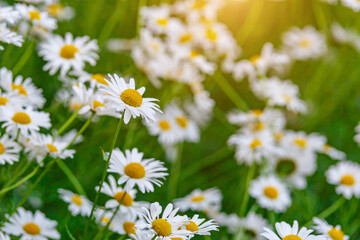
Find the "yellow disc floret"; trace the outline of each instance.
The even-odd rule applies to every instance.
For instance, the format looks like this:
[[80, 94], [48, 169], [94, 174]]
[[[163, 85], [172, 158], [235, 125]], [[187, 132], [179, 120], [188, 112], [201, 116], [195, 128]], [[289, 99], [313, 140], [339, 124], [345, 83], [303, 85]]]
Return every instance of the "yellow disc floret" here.
[[31, 10], [33, 11], [29, 11], [28, 13], [31, 21], [36, 20], [40, 20], [40, 15], [39, 11], [35, 10]]
[[98, 108], [99, 107], [104, 107], [104, 104], [99, 101], [95, 100], [94, 99], [93, 104], [94, 109]]
[[8, 101], [8, 99], [4, 97], [1, 97], [0, 95], [0, 105], [6, 105]]
[[4, 153], [5, 152], [5, 148], [3, 144], [0, 142], [0, 155]]
[[40, 227], [35, 223], [32, 222], [28, 223], [23, 226], [23, 230], [28, 234], [32, 235], [36, 235], [40, 234]]
[[46, 144], [47, 147], [50, 153], [57, 152], [58, 152], [58, 151], [57, 147], [52, 144]]
[[29, 124], [31, 123], [31, 119], [30, 117], [27, 113], [23, 112], [18, 112], [13, 115], [12, 119], [15, 123], [22, 124], [24, 125]]
[[125, 222], [123, 225], [124, 231], [127, 232], [125, 233], [129, 235], [130, 234], [134, 234], [134, 235], [136, 234], [135, 229], [136, 231], [135, 223], [131, 222]]
[[137, 179], [141, 179], [141, 178], [145, 177], [145, 171], [144, 166], [139, 163], [133, 162], [128, 164], [127, 164], [125, 168], [124, 169], [125, 174], [131, 178]]
[[101, 84], [108, 85], [108, 84], [105, 79], [107, 78], [103, 75], [101, 74], [94, 74], [91, 76], [91, 80], [92, 79], [96, 81]]
[[159, 126], [161, 130], [166, 131], [170, 130], [171, 127], [169, 122], [165, 120], [161, 120], [160, 122], [159, 120]]
[[264, 195], [271, 199], [276, 199], [278, 196], [278, 191], [275, 187], [271, 186], [267, 186], [264, 190], [263, 193], [264, 191]]
[[[116, 199], [119, 204], [120, 202], [122, 206], [123, 205], [127, 207], [128, 207], [132, 206], [133, 202], [133, 200], [131, 196], [127, 193], [125, 194], [125, 192], [123, 191], [121, 191], [119, 192], [114, 195], [114, 199]], [[124, 197], [124, 193], [125, 195]]]
[[143, 99], [141, 95], [137, 90], [133, 89], [125, 89], [121, 94], [121, 100], [126, 104], [133, 107], [140, 107], [143, 101]]
[[198, 195], [200, 196], [196, 196], [191, 199], [192, 202], [200, 202], [204, 200], [206, 198], [202, 195]]
[[157, 234], [159, 236], [165, 237], [170, 235], [171, 233], [171, 224], [166, 220], [161, 218], [153, 221], [152, 226], [153, 229]]
[[261, 146], [262, 144], [260, 140], [259, 139], [255, 139], [250, 143], [250, 147], [254, 149]]
[[178, 117], [177, 116], [176, 121], [180, 127], [185, 128], [186, 128], [188, 123], [187, 122], [187, 118], [185, 117]]
[[24, 87], [20, 84], [11, 84], [12, 89], [14, 90], [18, 90], [19, 94], [26, 96], [27, 96], [27, 92]]
[[187, 221], [189, 222], [185, 225], [186, 229], [187, 230], [193, 232], [195, 232], [199, 230], [198, 226], [195, 222], [191, 221]]
[[328, 235], [334, 240], [343, 240], [344, 238], [344, 232], [342, 230], [334, 228], [333, 227], [330, 231], [329, 229]]
[[78, 195], [73, 195], [72, 200], [72, 202], [79, 206], [83, 205], [82, 204], [82, 200], [80, 196]]
[[281, 239], [284, 240], [301, 240], [303, 239], [296, 235], [288, 235], [283, 238]]
[[341, 184], [344, 185], [351, 186], [355, 184], [355, 179], [352, 175], [348, 174], [347, 174], [343, 176], [342, 177], [340, 181]]
[[66, 44], [68, 45], [64, 45], [61, 49], [60, 52], [60, 56], [63, 58], [68, 59], [72, 59], [74, 58], [76, 53], [78, 52], [78, 48], [73, 45], [70, 44]]

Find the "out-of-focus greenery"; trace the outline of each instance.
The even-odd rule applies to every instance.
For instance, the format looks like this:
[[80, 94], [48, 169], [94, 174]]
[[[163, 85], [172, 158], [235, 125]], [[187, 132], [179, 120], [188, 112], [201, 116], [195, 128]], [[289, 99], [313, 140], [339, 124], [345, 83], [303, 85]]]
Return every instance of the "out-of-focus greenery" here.
[[[360, 54], [348, 46], [336, 44], [331, 38], [329, 26], [334, 22], [356, 29], [360, 26], [360, 16], [351, 10], [340, 6], [334, 6], [315, 0], [294, 0], [280, 1], [258, 0], [236, 1], [227, 0], [226, 4], [219, 14], [219, 19], [228, 25], [243, 50], [243, 57], [246, 58], [259, 53], [264, 43], [271, 42], [278, 48], [281, 44], [281, 35], [292, 26], [312, 25], [327, 36], [328, 50], [326, 57], [317, 60], [302, 62], [295, 62], [285, 78], [293, 80], [300, 88], [302, 98], [310, 105], [309, 114], [300, 117], [291, 114], [288, 125], [290, 129], [321, 133], [327, 137], [330, 144], [345, 152], [350, 160], [359, 162], [360, 150], [353, 140], [354, 128], [359, 120], [360, 100]], [[223, 208], [224, 212], [238, 212], [242, 201], [247, 167], [236, 164], [233, 151], [226, 146], [226, 140], [237, 129], [226, 121], [227, 112], [236, 107], [210, 77], [205, 84], [216, 102], [214, 117], [208, 126], [201, 132], [201, 142], [196, 144], [185, 144], [181, 165], [179, 185], [177, 189], [177, 197], [184, 196], [196, 188], [206, 189], [212, 187], [218, 187], [224, 195]], [[135, 38], [139, 28], [138, 11], [140, 6], [167, 3], [171, 1], [151, 0], [67, 0], [66, 3], [75, 8], [76, 14], [74, 20], [62, 22], [56, 33], [62, 35], [66, 32], [71, 32], [76, 36], [88, 35], [92, 38], [100, 38], [100, 59], [95, 67], [86, 69], [91, 72], [110, 73], [118, 73], [136, 78], [138, 86], [143, 85], [147, 87], [145, 95], [161, 99], [160, 106], [166, 105], [166, 90], [176, 83], [166, 84], [163, 89], [155, 89], [146, 78], [134, 65], [128, 52], [117, 54], [105, 51], [104, 42], [112, 16], [116, 20], [116, 24], [109, 38]], [[101, 157], [100, 147], [107, 151], [110, 146], [117, 120], [105, 117], [90, 126], [84, 133], [84, 141], [75, 147], [77, 153], [74, 159], [65, 160], [67, 164], [75, 174], [92, 201], [95, 195], [95, 184], [99, 182], [105, 163]], [[317, 172], [308, 179], [308, 187], [302, 191], [293, 191], [292, 196], [293, 203], [286, 213], [278, 215], [275, 220], [291, 222], [296, 219], [303, 225], [339, 198], [335, 193], [334, 187], [326, 183], [324, 172], [333, 163], [331, 159], [319, 154]], [[44, 210], [50, 219], [59, 219], [59, 230], [63, 236], [67, 236], [64, 224], [70, 216], [66, 204], [58, 199], [57, 188], [75, 190], [72, 185], [59, 168], [55, 164], [50, 171], [31, 195], [30, 201], [35, 202], [39, 201], [39, 208]], [[71, 114], [62, 106], [54, 103], [53, 96], [62, 83], [55, 77], [49, 77], [48, 73], [41, 70], [45, 63], [33, 49], [30, 59], [18, 74], [32, 78], [35, 84], [43, 89], [47, 100], [46, 111], [52, 112], [51, 118], [54, 128], [59, 127]], [[122, 128], [116, 146], [123, 150], [136, 147], [148, 157], [165, 160], [164, 153], [156, 138], [150, 136], [139, 119]], [[344, 231], [354, 239], [360, 238], [359, 200], [352, 199], [327, 219], [332, 225], [341, 224]], [[264, 104], [252, 95], [246, 82], [236, 83], [229, 77], [227, 80], [251, 108], [262, 108]], [[0, 64], [12, 70], [32, 42], [28, 40], [21, 49], [9, 45], [1, 55], [0, 60], [6, 55], [10, 55], [9, 61]], [[6, 199], [0, 205], [1, 217], [15, 206], [3, 203], [16, 204], [34, 179], [25, 185], [6, 195]], [[138, 194], [137, 200], [158, 201], [163, 205], [172, 200], [168, 198], [168, 181], [164, 185], [148, 195]], [[86, 219], [81, 217], [72, 217], [68, 224], [75, 237], [82, 234]], [[212, 239], [229, 239], [225, 230], [213, 234]], [[189, 93], [189, 89], [184, 86], [176, 93], [180, 95]], [[72, 127], [79, 129], [84, 122], [77, 121]], [[257, 211], [270, 219], [264, 210]], [[105, 197], [101, 195], [100, 203], [105, 203]], [[254, 202], [251, 198], [248, 210]], [[30, 208], [28, 201], [24, 206]]]

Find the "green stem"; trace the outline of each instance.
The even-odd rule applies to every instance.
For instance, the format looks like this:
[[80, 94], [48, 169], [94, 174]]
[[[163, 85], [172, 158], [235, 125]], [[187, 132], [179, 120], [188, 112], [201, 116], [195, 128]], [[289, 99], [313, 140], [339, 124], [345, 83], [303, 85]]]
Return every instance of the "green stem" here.
[[243, 194], [244, 194], [243, 197], [239, 213], [240, 218], [241, 217], [245, 215], [245, 214], [249, 199], [249, 195], [248, 190], [250, 183], [254, 175], [255, 171], [256, 164], [254, 162], [253, 165], [250, 166], [248, 170], [247, 176], [245, 184], [245, 186]]
[[176, 161], [174, 162], [170, 172], [169, 181], [168, 197], [168, 201], [169, 201], [175, 198], [177, 194], [177, 189], [180, 176], [181, 168], [181, 162], [183, 150], [183, 144], [179, 144], [178, 147], [178, 155]]
[[123, 121], [121, 116], [121, 118], [119, 120], [117, 128], [114, 136], [112, 142], [108, 158], [107, 157], [105, 167], [103, 171], [101, 180], [99, 188], [96, 194], [95, 198], [89, 218], [87, 220], [86, 225], [84, 230], [84, 234], [83, 238], [86, 239], [87, 235], [88, 227], [89, 229], [90, 220], [92, 219], [93, 215], [97, 202], [99, 198], [100, 192], [102, 188], [103, 184], [105, 180], [107, 170], [109, 166], [109, 161], [110, 159], [117, 140], [121, 127]]
[[12, 71], [14, 76], [16, 76], [19, 72], [25, 65], [30, 58], [32, 54], [36, 43], [35, 41], [31, 41], [27, 47], [25, 51], [21, 56], [21, 57], [17, 62], [15, 66], [14, 66]]
[[68, 119], [60, 128], [57, 132], [55, 136], [54, 137], [61, 135], [71, 124], [77, 117], [78, 115], [78, 111], [77, 111], [73, 113]]
[[94, 113], [92, 113], [90, 117], [87, 120], [80, 130], [78, 132], [74, 138], [72, 140], [67, 146], [65, 149], [69, 148], [73, 143], [85, 130], [90, 124], [94, 115]]
[[114, 28], [118, 21], [121, 14], [119, 14], [119, 12], [121, 9], [122, 5], [122, 1], [118, 0], [115, 8], [110, 17], [107, 21], [103, 26], [102, 30], [99, 35], [99, 46], [102, 46], [109, 37]]
[[86, 193], [81, 185], [79, 181], [73, 173], [63, 161], [58, 161], [56, 162], [59, 167], [67, 177], [73, 185], [78, 193], [86, 197], [87, 197]]

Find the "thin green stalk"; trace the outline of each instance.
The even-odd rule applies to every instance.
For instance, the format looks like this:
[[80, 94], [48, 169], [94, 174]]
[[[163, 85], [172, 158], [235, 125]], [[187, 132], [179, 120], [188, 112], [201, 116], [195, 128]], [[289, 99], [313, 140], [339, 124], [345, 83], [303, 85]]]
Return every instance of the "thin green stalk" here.
[[61, 135], [71, 124], [77, 117], [78, 115], [78, 111], [77, 111], [73, 113], [68, 119], [60, 128], [57, 132], [54, 137]]
[[223, 76], [221, 72], [217, 71], [216, 71], [213, 77], [213, 78], [217, 84], [223, 91], [226, 95], [233, 103], [235, 106], [242, 110], [246, 111], [248, 108], [246, 103], [245, 102], [231, 85], [228, 81], [225, 76]]
[[16, 76], [19, 72], [25, 65], [30, 58], [32, 54], [36, 43], [35, 41], [31, 41], [27, 47], [25, 51], [21, 56], [21, 57], [17, 62], [15, 66], [14, 66], [12, 71], [14, 76]]
[[73, 185], [78, 193], [82, 195], [87, 197], [86, 193], [81, 185], [79, 181], [73, 173], [63, 161], [58, 161], [56, 162], [59, 167], [67, 177]]
[[241, 217], [245, 215], [245, 214], [249, 199], [249, 195], [248, 190], [250, 183], [254, 175], [255, 171], [256, 164], [254, 162], [253, 165], [249, 167], [245, 184], [245, 186], [243, 194], [244, 194], [243, 197], [239, 213], [240, 218]]
[[183, 144], [179, 144], [178, 147], [178, 155], [176, 161], [173, 163], [170, 174], [169, 178], [168, 201], [169, 201], [175, 198], [177, 193], [177, 189], [180, 176], [181, 168], [181, 162], [183, 150]]
[[66, 149], [71, 146], [74, 142], [85, 130], [90, 124], [91, 123], [93, 116], [94, 118], [94, 113], [92, 113], [90, 117], [87, 120], [80, 130], [78, 132], [74, 138], [72, 140], [67, 146], [65, 149]]
[[105, 180], [107, 170], [109, 166], [109, 161], [110, 159], [117, 140], [121, 127], [123, 121], [122, 116], [119, 120], [117, 128], [114, 136], [112, 142], [108, 157], [106, 160], [106, 162], [105, 167], [103, 171], [101, 180], [100, 185], [95, 197], [95, 200], [92, 207], [91, 213], [88, 219], [87, 218], [86, 226], [85, 226], [83, 238], [86, 239], [91, 218], [92, 219], [97, 202], [99, 198], [100, 192], [102, 188], [103, 184]]
[[[31, 161], [27, 161], [25, 158], [21, 163], [21, 165], [19, 162], [19, 164], [15, 170], [13, 172], [15, 173], [5, 185], [4, 187], [11, 185], [15, 180], [25, 172], [26, 172], [26, 171], [31, 164]], [[27, 164], [24, 166], [23, 162]]]
[[99, 35], [99, 45], [102, 46], [109, 37], [113, 30], [115, 26], [118, 23], [119, 17], [122, 15], [118, 13], [121, 11], [121, 6], [122, 8], [123, 1], [117, 1], [116, 7], [115, 8], [110, 17], [107, 21], [103, 26], [102, 30]]

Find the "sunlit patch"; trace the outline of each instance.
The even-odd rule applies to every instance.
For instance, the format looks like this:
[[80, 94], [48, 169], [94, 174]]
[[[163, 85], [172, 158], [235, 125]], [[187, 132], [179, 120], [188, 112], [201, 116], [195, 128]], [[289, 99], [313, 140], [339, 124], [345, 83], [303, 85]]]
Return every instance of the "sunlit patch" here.
[[72, 59], [74, 58], [76, 53], [79, 51], [78, 48], [71, 44], [66, 44], [68, 45], [64, 45], [61, 49], [60, 52], [60, 56], [63, 58], [68, 59]]
[[8, 103], [8, 99], [4, 97], [1, 97], [0, 95], [0, 105], [6, 105]]
[[136, 234], [135, 229], [136, 231], [135, 223], [131, 222], [125, 222], [123, 225], [124, 231], [127, 232], [125, 233], [129, 235], [130, 234], [134, 234], [134, 235]]
[[299, 146], [299, 147], [304, 148], [307, 146], [307, 142], [305, 138], [299, 137], [300, 138], [295, 138], [293, 142], [295, 142], [293, 143]]
[[263, 190], [265, 196], [271, 199], [276, 199], [278, 196], [278, 191], [275, 187], [271, 186], [267, 186], [264, 190], [264, 192]]
[[27, 96], [27, 92], [25, 88], [20, 84], [13, 84], [15, 83], [11, 84], [12, 89], [14, 90], [18, 90], [18, 93], [22, 95]]
[[56, 148], [57, 147], [52, 144], [46, 144], [47, 147], [50, 153], [57, 152], [58, 152], [58, 149]]
[[5, 152], [5, 148], [3, 144], [0, 142], [0, 155], [4, 153]]
[[258, 139], [254, 139], [250, 144], [250, 147], [253, 149], [255, 149], [261, 146], [262, 146], [262, 142]]
[[340, 182], [342, 185], [353, 186], [355, 183], [355, 179], [352, 175], [348, 174], [344, 175], [343, 175], [340, 181]]
[[143, 99], [141, 95], [137, 90], [133, 89], [125, 89], [121, 94], [121, 100], [126, 104], [133, 107], [140, 107], [143, 101]]
[[161, 130], [166, 131], [170, 130], [171, 126], [169, 122], [165, 120], [161, 120], [160, 122], [159, 120], [159, 126]]
[[46, 9], [49, 14], [53, 16], [59, 16], [62, 11], [63, 11], [64, 7], [62, 4], [58, 3], [55, 3], [47, 5]]
[[344, 238], [344, 232], [342, 230], [334, 228], [332, 228], [332, 229], [328, 231], [328, 235], [334, 240], [343, 240]]
[[31, 123], [31, 119], [29, 115], [27, 113], [23, 112], [18, 112], [13, 115], [12, 120], [16, 123], [24, 125], [30, 124]]
[[162, 26], [166, 26], [168, 23], [167, 19], [165, 18], [159, 18], [158, 20], [157, 18], [157, 23]]
[[207, 29], [206, 32], [206, 38], [207, 38], [212, 41], [216, 41], [217, 39], [217, 34], [214, 30], [210, 29]]
[[93, 100], [93, 105], [94, 109], [97, 109], [99, 107], [104, 107], [104, 104], [99, 101], [95, 100]]
[[[131, 196], [127, 193], [125, 194], [125, 192], [123, 191], [121, 191], [119, 192], [114, 195], [114, 199], [116, 199], [119, 204], [120, 202], [122, 206], [123, 205], [127, 207], [128, 207], [132, 206], [133, 202], [133, 200]], [[125, 195], [124, 197], [124, 193]]]
[[188, 124], [187, 119], [186, 117], [178, 117], [177, 116], [176, 121], [180, 127], [185, 128], [186, 128]]
[[204, 200], [206, 198], [202, 195], [198, 195], [200, 196], [196, 196], [191, 199], [192, 202], [200, 202]]
[[32, 235], [36, 235], [40, 234], [40, 227], [35, 223], [31, 222], [26, 224], [23, 226], [23, 229], [27, 234]]
[[152, 222], [152, 226], [153, 230], [157, 233], [158, 236], [166, 237], [170, 235], [171, 233], [171, 225], [167, 220], [160, 218], [161, 219], [157, 219]]
[[107, 78], [103, 75], [101, 74], [94, 74], [91, 76], [91, 80], [92, 79], [99, 83], [104, 85], [108, 85], [108, 84], [105, 79]]
[[29, 11], [28, 13], [31, 21], [36, 20], [40, 20], [41, 16], [40, 18], [40, 12], [36, 10], [31, 10], [33, 11]]
[[185, 224], [186, 230], [187, 230], [191, 232], [195, 232], [199, 230], [198, 226], [195, 222], [191, 221], [189, 221]]
[[82, 204], [82, 200], [80, 196], [78, 195], [73, 195], [72, 200], [72, 202], [79, 206], [83, 205]]
[[141, 179], [141, 178], [145, 177], [145, 171], [144, 166], [139, 163], [133, 162], [128, 164], [127, 164], [125, 168], [124, 169], [125, 174], [131, 178], [137, 179]]
[[303, 240], [303, 239], [296, 235], [288, 235], [283, 238], [281, 239], [284, 240]]

